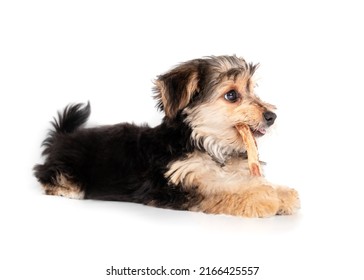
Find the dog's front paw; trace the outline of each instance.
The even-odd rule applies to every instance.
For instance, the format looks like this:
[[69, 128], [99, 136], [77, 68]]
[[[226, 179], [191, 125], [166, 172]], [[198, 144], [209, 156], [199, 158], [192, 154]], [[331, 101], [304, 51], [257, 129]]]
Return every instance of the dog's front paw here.
[[248, 217], [258, 217], [260, 218], [265, 217], [269, 217], [274, 215], [278, 212], [280, 204], [279, 198], [275, 189], [270, 186], [263, 185], [252, 188], [244, 193], [243, 205], [243, 216]]
[[277, 187], [276, 190], [280, 203], [279, 208], [277, 212], [277, 215], [290, 215], [295, 213], [300, 207], [300, 202], [298, 193], [295, 189], [284, 187]]

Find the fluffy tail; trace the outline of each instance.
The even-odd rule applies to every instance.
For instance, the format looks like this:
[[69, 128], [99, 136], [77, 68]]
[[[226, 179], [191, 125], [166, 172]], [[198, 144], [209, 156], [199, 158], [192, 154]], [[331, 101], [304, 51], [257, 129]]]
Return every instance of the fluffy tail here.
[[57, 135], [71, 133], [81, 126], [87, 121], [89, 117], [91, 112], [90, 104], [89, 101], [86, 105], [82, 103], [68, 105], [62, 112], [58, 112], [58, 118], [54, 118], [54, 120], [52, 123], [53, 129], [49, 132], [48, 137], [44, 140], [42, 144], [45, 148], [42, 154], [45, 155], [49, 154], [52, 146], [56, 139]]

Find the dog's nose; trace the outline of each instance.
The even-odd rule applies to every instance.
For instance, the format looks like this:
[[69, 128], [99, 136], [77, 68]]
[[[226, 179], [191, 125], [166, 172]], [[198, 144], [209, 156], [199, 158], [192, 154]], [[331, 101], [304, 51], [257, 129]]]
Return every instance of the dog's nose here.
[[263, 113], [264, 119], [265, 119], [268, 126], [271, 126], [274, 122], [277, 116], [274, 112], [268, 111], [267, 111]]

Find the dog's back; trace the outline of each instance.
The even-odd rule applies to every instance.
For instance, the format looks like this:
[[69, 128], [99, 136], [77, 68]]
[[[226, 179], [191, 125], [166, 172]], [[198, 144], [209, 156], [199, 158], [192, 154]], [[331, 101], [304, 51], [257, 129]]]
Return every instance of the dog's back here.
[[179, 127], [169, 127], [165, 122], [153, 129], [146, 125], [140, 126], [126, 123], [90, 128], [83, 127], [91, 112], [90, 105], [75, 104], [66, 107], [62, 113], [58, 113], [58, 118], [52, 122], [53, 128], [49, 133], [48, 137], [43, 141], [45, 162], [34, 167], [34, 174], [45, 190], [46, 194], [65, 196], [73, 198], [87, 198], [94, 199], [128, 201], [167, 207], [170, 202], [174, 203], [173, 208], [181, 208], [185, 198], [185, 192], [179, 189], [169, 188], [166, 179], [163, 175], [169, 162], [174, 158], [178, 158], [187, 150], [183, 147], [190, 136]]

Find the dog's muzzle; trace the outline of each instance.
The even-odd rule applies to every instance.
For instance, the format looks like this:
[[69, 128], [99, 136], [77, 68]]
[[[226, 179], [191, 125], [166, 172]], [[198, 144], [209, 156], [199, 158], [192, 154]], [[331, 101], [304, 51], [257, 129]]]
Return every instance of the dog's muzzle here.
[[267, 111], [263, 113], [263, 116], [265, 123], [263, 123], [257, 128], [251, 128], [251, 130], [254, 136], [256, 137], [260, 137], [266, 134], [267, 128], [271, 126], [274, 123], [277, 116], [274, 112], [268, 111]]

